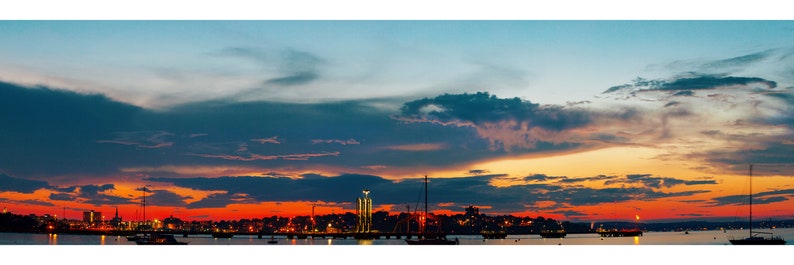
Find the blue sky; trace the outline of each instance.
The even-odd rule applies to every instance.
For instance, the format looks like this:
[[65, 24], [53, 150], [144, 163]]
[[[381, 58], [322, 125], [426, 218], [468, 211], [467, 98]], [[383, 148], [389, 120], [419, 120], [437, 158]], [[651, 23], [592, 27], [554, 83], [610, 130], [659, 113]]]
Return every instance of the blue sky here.
[[[568, 101], [588, 100], [605, 89], [638, 77], [656, 79], [687, 71], [698, 71], [689, 65], [702, 61], [725, 59], [772, 49], [787, 49], [794, 36], [794, 25], [788, 21], [106, 21], [5, 21], [0, 31], [6, 37], [0, 50], [4, 80], [26, 84], [41, 84], [107, 95], [114, 99], [145, 107], [157, 108], [175, 104], [223, 98], [273, 100], [287, 102], [320, 102], [333, 100], [431, 96], [443, 93], [489, 91], [503, 97], [519, 97], [542, 103], [563, 104]], [[782, 74], [763, 69], [766, 76]]]

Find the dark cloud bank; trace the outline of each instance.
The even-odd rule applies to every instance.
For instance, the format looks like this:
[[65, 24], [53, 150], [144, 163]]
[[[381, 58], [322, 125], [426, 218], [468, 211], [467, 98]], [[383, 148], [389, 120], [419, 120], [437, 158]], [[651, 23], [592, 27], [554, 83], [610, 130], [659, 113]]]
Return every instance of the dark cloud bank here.
[[[667, 177], [656, 177], [649, 174], [642, 174], [623, 176], [600, 176], [577, 178], [536, 174], [525, 177], [528, 183], [504, 187], [493, 186], [490, 182], [507, 176], [502, 174], [450, 178], [430, 178], [430, 197], [433, 202], [445, 206], [433, 206], [433, 209], [446, 209], [458, 211], [469, 205], [491, 206], [494, 211], [503, 212], [528, 211], [544, 211], [551, 210], [535, 206], [537, 202], [553, 201], [563, 208], [619, 202], [638, 199], [650, 201], [665, 198], [687, 196], [709, 191], [700, 189], [678, 192], [665, 192], [661, 187], [667, 188], [680, 185], [715, 185], [714, 181], [688, 181]], [[312, 202], [331, 202], [352, 207], [351, 203], [365, 189], [369, 190], [376, 205], [409, 205], [416, 207], [422, 198], [422, 179], [408, 179], [394, 182], [377, 176], [353, 174], [326, 176], [315, 174], [304, 174], [298, 178], [259, 176], [175, 178], [153, 177], [144, 180], [150, 183], [166, 183], [197, 190], [218, 192], [196, 202], [186, 203], [192, 197], [185, 197], [163, 189], [148, 189], [147, 203], [151, 205], [193, 208], [222, 208], [230, 204], [255, 204], [261, 202], [299, 201]], [[116, 187], [112, 184], [60, 187], [49, 185], [45, 182], [27, 180], [0, 174], [3, 181], [0, 190], [31, 193], [39, 189], [51, 190], [50, 201], [75, 201], [99, 206], [108, 205], [138, 204], [143, 194], [112, 195]], [[623, 183], [636, 185], [596, 189], [575, 185], [584, 182], [599, 182], [603, 184]], [[715, 198], [712, 203], [719, 204], [732, 198]], [[762, 197], [776, 194], [757, 194]]]
[[[102, 95], [88, 95], [43, 87], [27, 87], [0, 82], [0, 147], [0, 170], [8, 174], [1, 175], [0, 190], [27, 193], [40, 189], [52, 190], [51, 200], [79, 200], [94, 205], [134, 203], [137, 196], [108, 195], [102, 191], [114, 190], [113, 184], [88, 185], [77, 187], [56, 187], [48, 184], [48, 176], [115, 175], [123, 168], [204, 165], [310, 168], [326, 166], [355, 169], [373, 167], [400, 168], [444, 167], [510, 155], [578, 149], [588, 142], [574, 137], [567, 140], [546, 139], [533, 134], [533, 129], [559, 133], [595, 125], [606, 120], [629, 121], [642, 113], [628, 109], [609, 113], [597, 112], [577, 107], [545, 106], [516, 98], [504, 99], [485, 93], [446, 95], [406, 102], [398, 114], [372, 107], [364, 101], [300, 104], [269, 102], [240, 103], [217, 101], [186, 104], [163, 110], [150, 110], [114, 101]], [[599, 176], [584, 178], [538, 175], [526, 176], [527, 183], [506, 187], [492, 187], [489, 182], [504, 175], [482, 175], [488, 171], [481, 170], [474, 176], [432, 180], [431, 198], [435, 202], [453, 202], [456, 210], [468, 204], [491, 205], [498, 211], [523, 211], [540, 201], [554, 201], [569, 207], [635, 199], [650, 200], [709, 192], [697, 189], [675, 193], [662, 192], [663, 188], [715, 184], [712, 180], [692, 181], [641, 174], [623, 177]], [[419, 180], [390, 181], [374, 175], [344, 174], [338, 176], [304, 175], [297, 179], [265, 176], [237, 177], [198, 176], [179, 176], [163, 173], [146, 180], [202, 190], [222, 191], [216, 195], [188, 204], [186, 198], [165, 190], [153, 190], [152, 204], [193, 208], [222, 207], [231, 203], [255, 203], [261, 201], [312, 201], [349, 202], [364, 189], [370, 189], [378, 204], [404, 204], [414, 202], [421, 186]], [[665, 82], [642, 83], [647, 87], [693, 97], [691, 91], [734, 85], [760, 84], [773, 89], [775, 83], [764, 79], [704, 76]], [[509, 148], [507, 140], [483, 135], [483, 131], [495, 127], [520, 134], [519, 140], [530, 144]], [[625, 188], [593, 189], [575, 185], [585, 181], [602, 181], [606, 184], [627, 184]], [[585, 139], [616, 140], [618, 136], [601, 133]], [[393, 148], [396, 146], [434, 146], [426, 149]], [[790, 100], [789, 95], [777, 93], [770, 96]], [[611, 88], [604, 93], [616, 93], [627, 88]], [[717, 206], [732, 198], [715, 198]], [[771, 202], [787, 197], [775, 196], [765, 200]], [[782, 150], [768, 149], [776, 153], [792, 150], [787, 146]], [[778, 159], [783, 162], [794, 161], [788, 156]], [[305, 57], [309, 66], [318, 63]], [[99, 183], [113, 183], [112, 178]]]

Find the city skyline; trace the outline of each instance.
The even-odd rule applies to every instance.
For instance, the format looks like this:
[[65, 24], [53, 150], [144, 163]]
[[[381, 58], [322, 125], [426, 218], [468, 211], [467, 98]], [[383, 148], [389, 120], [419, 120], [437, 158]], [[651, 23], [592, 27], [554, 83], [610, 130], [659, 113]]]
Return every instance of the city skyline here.
[[440, 214], [460, 213], [472, 204], [490, 215], [542, 216], [562, 220], [648, 220], [725, 218], [747, 215], [739, 204], [748, 195], [749, 165], [753, 164], [754, 217], [763, 218], [792, 218], [794, 163], [794, 71], [794, 21], [0, 21], [0, 115], [0, 203], [14, 213], [59, 214], [65, 209], [72, 215], [92, 209], [103, 212], [117, 207], [127, 221], [138, 208], [146, 185], [147, 217], [214, 220], [309, 215], [314, 204], [318, 214], [351, 212], [362, 189], [371, 191], [372, 211], [400, 212], [417, 202], [424, 175], [429, 177], [430, 210]]

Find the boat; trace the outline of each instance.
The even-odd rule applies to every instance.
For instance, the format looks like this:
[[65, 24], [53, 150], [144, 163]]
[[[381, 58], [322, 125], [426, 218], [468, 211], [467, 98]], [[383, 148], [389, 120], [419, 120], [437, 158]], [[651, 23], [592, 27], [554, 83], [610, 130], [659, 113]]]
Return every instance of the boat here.
[[148, 237], [145, 235], [139, 235], [135, 234], [137, 235], [132, 235], [126, 236], [126, 239], [129, 241], [136, 241], [143, 238]]
[[480, 233], [484, 239], [504, 239], [507, 237], [507, 233], [504, 231], [484, 231], [486, 230], [480, 232]]
[[[539, 232], [539, 235], [543, 238], [564, 238], [567, 234], [562, 224], [558, 222], [557, 224], [559, 229], [544, 229]], [[544, 227], [545, 228], [545, 224]]]
[[635, 228], [624, 228], [620, 229], [614, 228], [610, 230], [605, 229], [600, 227], [595, 231], [602, 237], [632, 237], [643, 236], [643, 232], [639, 227], [639, 222], [640, 218], [639, 215], [635, 215]]
[[277, 244], [278, 242], [275, 238], [274, 236], [271, 236], [270, 240], [267, 241], [268, 244]]
[[543, 238], [564, 238], [567, 234], [568, 233], [563, 230], [545, 230], [543, 231], [542, 231], [538, 234]]
[[152, 234], [147, 237], [143, 237], [135, 241], [137, 245], [187, 245], [187, 242], [183, 242], [177, 241], [173, 235], [167, 234]]
[[451, 240], [447, 239], [443, 233], [427, 233], [428, 215], [428, 179], [426, 175], [424, 181], [425, 201], [425, 212], [424, 225], [422, 229], [421, 233], [417, 239], [407, 239], [405, 240], [408, 245], [459, 245], [459, 239]]
[[[753, 167], [752, 163], [749, 167], [750, 188], [749, 197], [749, 226], [750, 236], [746, 238], [740, 239], [736, 239], [732, 237], [729, 241], [732, 245], [785, 245], [786, 241], [782, 237], [778, 236], [774, 236], [771, 232], [754, 232], [752, 222], [752, 171]], [[763, 235], [768, 235], [768, 237], [764, 237]]]
[[642, 236], [643, 234], [642, 230], [638, 229], [621, 229], [605, 230], [601, 229], [596, 232], [602, 237], [629, 237]]

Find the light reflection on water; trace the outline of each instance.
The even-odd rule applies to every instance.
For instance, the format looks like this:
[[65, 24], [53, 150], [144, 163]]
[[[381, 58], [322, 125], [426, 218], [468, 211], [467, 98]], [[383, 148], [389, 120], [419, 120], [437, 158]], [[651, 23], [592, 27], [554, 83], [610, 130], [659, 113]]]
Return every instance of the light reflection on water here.
[[[745, 230], [726, 231], [720, 230], [709, 230], [707, 231], [673, 232], [645, 232], [643, 236], [635, 237], [601, 237], [597, 234], [570, 234], [563, 238], [541, 238], [537, 235], [510, 235], [504, 239], [484, 239], [478, 235], [449, 235], [450, 239], [458, 239], [461, 245], [509, 245], [513, 246], [528, 245], [730, 245], [728, 239], [732, 237], [741, 238], [749, 236], [749, 231]], [[128, 241], [125, 237], [115, 236], [55, 234], [0, 233], [0, 245], [135, 245], [134, 241]], [[274, 237], [279, 243], [271, 245], [406, 245], [404, 239], [393, 238], [389, 239], [364, 240], [323, 238], [291, 239], [283, 237]], [[232, 238], [213, 238], [209, 235], [184, 237], [177, 235], [177, 240], [187, 242], [191, 245], [268, 245], [269, 237], [261, 238], [254, 236], [237, 235]], [[794, 245], [794, 228], [779, 228], [770, 231], [786, 240], [788, 245]], [[759, 232], [771, 232], [768, 230], [759, 230]]]

